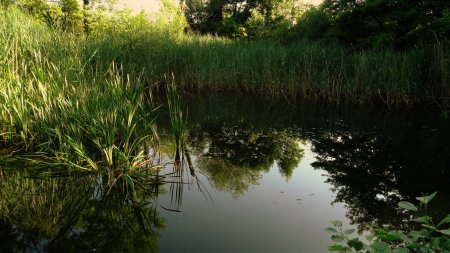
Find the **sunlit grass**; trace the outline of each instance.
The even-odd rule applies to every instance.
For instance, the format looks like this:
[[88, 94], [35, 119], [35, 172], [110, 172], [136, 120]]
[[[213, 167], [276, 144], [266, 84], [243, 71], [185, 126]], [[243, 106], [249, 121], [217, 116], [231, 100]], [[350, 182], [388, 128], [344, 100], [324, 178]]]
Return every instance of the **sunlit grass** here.
[[140, 171], [159, 168], [154, 154], [148, 151], [157, 144], [158, 139], [154, 124], [155, 114], [154, 108], [147, 98], [146, 87], [138, 75], [128, 75], [121, 66], [111, 61], [107, 69], [100, 71], [93, 69], [81, 55], [86, 38], [61, 33], [48, 28], [14, 9], [1, 10], [0, 24], [0, 55], [5, 56], [0, 59], [0, 148], [4, 154], [0, 157], [0, 163], [20, 162], [44, 168], [61, 167], [91, 172], [112, 172], [116, 175], [129, 177]]

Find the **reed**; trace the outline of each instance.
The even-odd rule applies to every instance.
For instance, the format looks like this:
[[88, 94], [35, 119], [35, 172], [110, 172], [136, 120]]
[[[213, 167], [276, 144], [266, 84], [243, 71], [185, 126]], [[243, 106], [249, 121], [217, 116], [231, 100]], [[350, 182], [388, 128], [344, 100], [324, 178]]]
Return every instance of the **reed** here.
[[[164, 83], [166, 73], [173, 73], [177, 87], [190, 92], [203, 92], [228, 91], [253, 94], [274, 98], [285, 98], [291, 101], [302, 100], [319, 100], [334, 104], [346, 103], [357, 104], [369, 104], [382, 102], [388, 106], [410, 106], [423, 102], [435, 102], [440, 105], [447, 104], [450, 96], [449, 83], [450, 56], [449, 43], [444, 41], [431, 45], [424, 45], [401, 52], [390, 49], [374, 49], [358, 51], [338, 45], [306, 42], [305, 41], [289, 44], [283, 44], [271, 41], [253, 41], [231, 40], [212, 36], [180, 35], [161, 41], [153, 36], [151, 31], [143, 31], [138, 34], [131, 34], [126, 41], [106, 36], [97, 37], [92, 42], [84, 54], [90, 55], [95, 51], [94, 61], [98, 69], [105, 69], [110, 61], [114, 60], [127, 67], [129, 72], [143, 71], [147, 83]], [[127, 48], [125, 52], [116, 48]]]
[[0, 163], [15, 162], [23, 162], [44, 168], [65, 166], [73, 169], [94, 172], [106, 171], [118, 175], [133, 175], [140, 171], [157, 168], [156, 157], [145, 148], [155, 146], [158, 139], [154, 126], [155, 108], [145, 98], [145, 86], [137, 74], [132, 76], [125, 72], [121, 66], [111, 62], [108, 68], [101, 72], [91, 68], [86, 60], [82, 58], [84, 37], [79, 37], [51, 29], [40, 23], [31, 19], [16, 9], [12, 8], [7, 11], [0, 9], [0, 94], [0, 150], [8, 150], [0, 158]]
[[186, 136], [187, 132], [186, 125], [186, 118], [183, 114], [181, 102], [180, 95], [177, 91], [177, 89], [172, 76], [172, 81], [169, 81], [166, 89], [167, 97], [167, 101], [170, 118], [171, 129], [174, 139], [177, 152], [175, 153], [179, 153], [179, 149], [180, 150], [184, 148], [184, 143]]

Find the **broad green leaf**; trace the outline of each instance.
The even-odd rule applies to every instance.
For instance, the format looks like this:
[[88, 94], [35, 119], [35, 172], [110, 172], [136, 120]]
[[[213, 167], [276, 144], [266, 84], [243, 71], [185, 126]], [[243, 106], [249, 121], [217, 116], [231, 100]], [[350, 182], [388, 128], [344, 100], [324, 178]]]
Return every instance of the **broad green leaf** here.
[[441, 220], [437, 226], [438, 227], [439, 227], [444, 224], [449, 223], [450, 223], [450, 214], [449, 214], [442, 220]]
[[381, 234], [378, 238], [382, 239], [380, 240], [395, 241], [399, 241], [400, 239], [399, 237], [394, 234], [390, 233], [382, 235]]
[[[423, 250], [420, 252], [427, 253], [429, 252], [444, 253], [444, 252], [449, 253], [450, 251], [450, 238], [446, 237], [448, 236], [441, 235], [443, 236], [435, 237], [431, 237], [429, 241], [429, 242], [421, 246], [426, 246], [419, 249]], [[422, 251], [425, 249], [431, 249], [430, 248], [438, 250], [436, 251]]]
[[423, 236], [421, 232], [417, 231], [412, 231], [409, 233], [409, 237], [410, 236], [412, 237], [412, 241], [415, 242], [420, 238], [424, 237]]
[[335, 242], [340, 242], [344, 241], [345, 237], [344, 239], [344, 236], [340, 235], [332, 235], [331, 240], [333, 240]]
[[349, 235], [355, 232], [355, 229], [346, 229], [348, 230], [344, 230], [344, 234]]
[[446, 235], [450, 235], [450, 229], [445, 229], [447, 230], [439, 230], [440, 233], [441, 231], [441, 233]]
[[335, 228], [331, 227], [328, 227], [324, 230], [327, 232], [333, 233], [337, 233], [337, 230]]
[[375, 241], [371, 246], [371, 250], [370, 248], [369, 252], [378, 253], [389, 253], [391, 252], [389, 244], [386, 243], [381, 241]]
[[364, 245], [358, 238], [355, 238], [347, 242], [348, 245], [356, 250], [357, 252], [363, 249]]
[[348, 249], [349, 248], [341, 245], [332, 245], [334, 246], [329, 246], [328, 249], [330, 251], [338, 251], [342, 252]]
[[426, 204], [430, 201], [436, 196], [437, 192], [435, 192], [427, 196], [419, 197], [415, 198], [418, 200], [422, 203]]
[[414, 221], [422, 223], [430, 224], [432, 222], [432, 218], [429, 216], [420, 216], [422, 217], [418, 217], [414, 219]]
[[422, 227], [427, 228], [432, 230], [437, 231], [437, 228], [433, 226], [425, 224], [421, 224]]
[[405, 201], [402, 201], [398, 203], [398, 206], [401, 208], [406, 209], [412, 211], [418, 211], [418, 208], [413, 204], [409, 202]]
[[377, 235], [383, 235], [388, 233], [388, 231], [384, 229], [380, 228], [375, 229], [373, 230], [375, 231]]
[[338, 220], [333, 220], [335, 221], [331, 221], [332, 224], [337, 227], [342, 227], [343, 224], [342, 221]]
[[401, 231], [399, 230], [394, 230], [396, 231], [392, 231], [388, 233], [391, 234], [397, 237], [401, 240], [408, 243], [412, 242], [412, 239], [406, 235]]
[[412, 249], [418, 249], [422, 246], [418, 243], [409, 243], [411, 244], [407, 244], [406, 247]]

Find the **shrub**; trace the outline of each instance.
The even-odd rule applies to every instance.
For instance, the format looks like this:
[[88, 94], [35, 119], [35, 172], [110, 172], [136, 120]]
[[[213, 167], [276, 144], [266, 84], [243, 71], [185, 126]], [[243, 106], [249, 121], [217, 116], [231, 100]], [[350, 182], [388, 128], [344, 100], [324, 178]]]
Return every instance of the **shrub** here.
[[390, 231], [382, 228], [376, 229], [373, 235], [366, 236], [368, 243], [363, 242], [357, 237], [351, 237], [356, 229], [342, 229], [343, 224], [340, 220], [332, 221], [333, 227], [326, 228], [325, 231], [332, 233], [331, 240], [342, 244], [337, 244], [328, 247], [330, 251], [349, 252], [380, 253], [397, 253], [420, 252], [428, 253], [441, 252], [450, 252], [450, 213], [437, 224], [433, 222], [433, 218], [427, 215], [427, 204], [435, 197], [436, 192], [430, 195], [416, 198], [419, 202], [419, 207], [407, 201], [398, 202], [399, 207], [408, 211], [411, 211], [421, 215], [415, 218], [414, 221], [420, 224], [420, 230], [405, 231], [400, 229]]

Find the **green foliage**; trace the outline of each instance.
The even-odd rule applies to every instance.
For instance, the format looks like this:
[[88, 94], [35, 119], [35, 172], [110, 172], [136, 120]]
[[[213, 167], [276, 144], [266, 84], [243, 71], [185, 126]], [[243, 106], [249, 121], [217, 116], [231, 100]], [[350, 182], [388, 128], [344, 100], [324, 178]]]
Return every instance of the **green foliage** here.
[[291, 36], [297, 39], [302, 39], [314, 40], [323, 39], [327, 38], [327, 33], [330, 26], [330, 22], [329, 18], [323, 11], [316, 7], [312, 6], [301, 15], [297, 21], [297, 25], [293, 29], [292, 35]]
[[411, 1], [403, 0], [399, 1], [381, 0], [369, 0], [365, 1], [345, 0], [325, 0], [318, 9], [313, 8], [308, 11], [317, 12], [315, 18], [321, 16], [320, 21], [318, 26], [314, 26], [314, 21], [310, 27], [308, 24], [312, 20], [304, 19], [300, 19], [298, 25], [298, 29], [305, 31], [303, 38], [317, 38], [317, 34], [322, 34], [319, 39], [334, 40], [346, 44], [361, 47], [388, 47], [403, 48], [412, 46], [424, 42], [429, 42], [438, 39], [444, 39], [449, 34], [447, 12], [450, 7], [449, 1], [437, 1], [427, 0]]
[[[69, 69], [76, 70], [68, 65], [80, 64], [93, 73], [106, 73], [113, 61], [134, 78], [142, 75], [144, 83], [164, 83], [167, 73], [173, 73], [177, 85], [192, 91], [226, 90], [258, 94], [271, 97], [283, 97], [293, 100], [300, 98], [321, 99], [334, 103], [346, 103], [367, 104], [381, 101], [388, 106], [401, 105], [410, 105], [423, 101], [432, 101], [444, 110], [448, 105], [450, 90], [448, 85], [449, 75], [450, 52], [447, 42], [443, 41], [431, 46], [418, 47], [404, 52], [397, 52], [393, 50], [368, 50], [360, 52], [334, 44], [311, 43], [303, 41], [291, 44], [285, 44], [269, 41], [256, 41], [232, 40], [210, 36], [200, 36], [189, 34], [184, 34], [185, 22], [179, 6], [162, 10], [155, 16], [149, 16], [143, 13], [133, 15], [128, 11], [115, 11], [111, 13], [100, 9], [90, 14], [90, 32], [88, 36], [77, 36], [73, 39], [69, 34], [67, 41], [71, 48], [63, 46], [61, 51], [55, 53], [61, 57], [70, 49], [75, 57], [68, 57], [69, 61], [77, 59], [83, 63], [67, 63]], [[237, 26], [230, 15], [231, 30], [235, 37], [261, 37], [270, 38], [277, 34], [290, 29], [285, 20], [280, 23], [279, 29], [246, 29], [246, 23], [242, 26]], [[260, 18], [248, 18], [249, 24], [255, 27], [267, 24], [267, 13], [255, 8], [251, 13]], [[64, 15], [62, 11], [55, 7], [55, 23], [62, 22]], [[56, 34], [58, 29], [49, 29]], [[302, 17], [310, 15], [307, 11]], [[83, 29], [81, 23], [77, 29]]]
[[61, 10], [63, 14], [62, 21], [62, 26], [64, 30], [69, 31], [75, 33], [82, 33], [84, 28], [83, 27], [83, 20], [84, 16], [78, 1], [76, 0], [61, 0], [59, 4], [60, 4]]
[[251, 11], [251, 17], [247, 20], [245, 24], [248, 29], [250, 38], [261, 38], [266, 37], [267, 30], [265, 25], [265, 21], [264, 16], [257, 10], [255, 9]]
[[166, 87], [168, 109], [169, 109], [171, 127], [175, 142], [175, 146], [177, 150], [183, 149], [184, 147], [186, 135], [186, 116], [183, 116], [183, 114], [180, 97], [179, 93], [177, 91], [176, 86], [172, 76], [172, 80], [167, 82], [167, 89]]
[[365, 1], [347, 0], [326, 0], [319, 6], [305, 5], [289, 0], [278, 0], [274, 1], [260, 0], [243, 1], [239, 0], [210, 0], [205, 2], [201, 1], [190, 1], [186, 4], [185, 13], [190, 26], [193, 30], [202, 33], [210, 33], [233, 38], [246, 36], [238, 36], [236, 31], [242, 24], [249, 39], [271, 39], [283, 41], [310, 40], [324, 40], [362, 48], [373, 47], [386, 47], [405, 48], [424, 42], [430, 42], [436, 39], [447, 39], [450, 31], [449, 13], [450, 5], [448, 1], [441, 0], [437, 1], [427, 0], [411, 1], [369, 0]]
[[39, 20], [44, 21], [46, 16], [46, 12], [47, 6], [46, 2], [43, 0], [22, 0], [17, 2], [17, 3], [20, 7]]
[[152, 21], [157, 25], [155, 25], [160, 33], [181, 35], [188, 26], [185, 16], [183, 14], [182, 6], [178, 4], [173, 1], [167, 0], [162, 0], [163, 6], [156, 14], [156, 19]]
[[0, 70], [0, 148], [5, 148], [13, 155], [1, 156], [0, 163], [19, 162], [33, 165], [46, 169], [63, 165], [71, 169], [93, 172], [111, 172], [112, 176], [135, 176], [137, 172], [153, 168], [153, 158], [143, 151], [142, 147], [156, 144], [157, 136], [153, 129], [153, 108], [144, 99], [144, 86], [138, 76], [130, 76], [112, 61], [107, 69], [100, 72], [82, 58], [81, 45], [86, 42], [83, 37], [76, 37], [69, 33], [62, 33], [31, 19], [16, 9], [12, 8], [6, 11], [0, 9], [0, 41], [6, 47], [1, 47]]
[[303, 10], [304, 6], [295, 1], [289, 0], [278, 0], [274, 1], [260, 0], [243, 1], [241, 0], [210, 0], [205, 3], [198, 1], [190, 1], [186, 4], [185, 13], [189, 24], [192, 30], [202, 33], [210, 33], [232, 38], [266, 38], [284, 40], [282, 37], [286, 36], [297, 18]]
[[450, 221], [450, 213], [436, 225], [431, 217], [427, 216], [426, 213], [428, 203], [438, 194], [436, 192], [427, 196], [418, 197], [419, 207], [413, 204], [405, 201], [399, 202], [399, 207], [408, 211], [412, 211], [424, 215], [413, 219], [422, 227], [418, 230], [405, 231], [403, 230], [395, 230], [375, 229], [375, 234], [366, 237], [366, 241], [362, 241], [357, 237], [351, 237], [355, 230], [353, 229], [343, 230], [341, 221], [332, 221], [333, 226], [324, 230], [333, 234], [331, 238], [334, 242], [344, 242], [344, 244], [336, 244], [329, 247], [329, 251], [350, 252], [385, 253], [433, 252], [450, 252], [450, 231], [449, 227]]
[[242, 24], [238, 24], [233, 17], [226, 17], [228, 18], [224, 18], [221, 22], [216, 25], [217, 28], [215, 29], [218, 35], [227, 36], [227, 37], [236, 38], [243, 38], [247, 37], [246, 29], [245, 28]]

